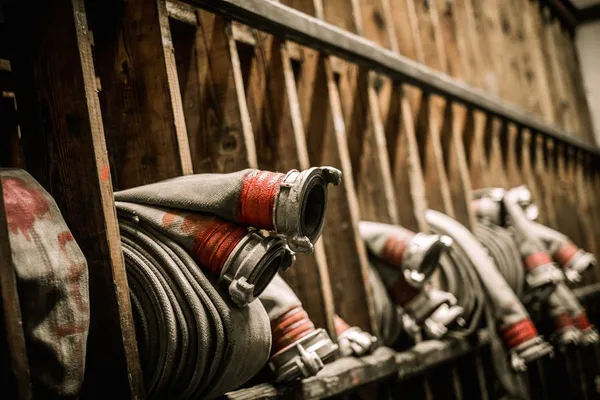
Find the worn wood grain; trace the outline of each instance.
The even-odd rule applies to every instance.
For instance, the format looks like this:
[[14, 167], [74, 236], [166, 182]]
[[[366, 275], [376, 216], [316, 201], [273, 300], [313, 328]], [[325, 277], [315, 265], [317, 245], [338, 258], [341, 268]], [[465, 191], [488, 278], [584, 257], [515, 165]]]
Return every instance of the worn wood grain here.
[[23, 146], [28, 171], [55, 199], [69, 227], [88, 261], [91, 317], [86, 360], [86, 371], [82, 395], [88, 398], [106, 398], [117, 393], [123, 398], [142, 398], [142, 379], [126, 278], [120, 246], [120, 240], [113, 201], [111, 179], [105, 142], [85, 9], [82, 1], [56, 0], [45, 2], [32, 9], [28, 4], [18, 3], [10, 19], [14, 34], [21, 38], [13, 59], [18, 85], [18, 108], [22, 114], [21, 127]]

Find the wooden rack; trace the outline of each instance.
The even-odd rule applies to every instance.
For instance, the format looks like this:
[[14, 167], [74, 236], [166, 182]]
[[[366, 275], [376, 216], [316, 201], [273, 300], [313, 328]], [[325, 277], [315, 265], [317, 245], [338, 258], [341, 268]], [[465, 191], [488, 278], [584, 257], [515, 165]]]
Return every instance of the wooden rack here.
[[[333, 317], [335, 311], [350, 323], [375, 333], [377, 329], [368, 279], [367, 253], [356, 228], [360, 219], [400, 224], [412, 230], [428, 230], [423, 213], [428, 207], [445, 212], [471, 228], [475, 222], [469, 196], [474, 187], [528, 185], [541, 209], [542, 222], [569, 235], [578, 244], [600, 256], [600, 187], [599, 149], [593, 145], [591, 127], [571, 34], [554, 1], [550, 10], [528, 0], [489, 0], [484, 8], [480, 0], [324, 0], [227, 0], [153, 1], [48, 0], [33, 7], [25, 2], [6, 2], [0, 26], [0, 59], [0, 80], [3, 95], [0, 111], [0, 166], [24, 167], [52, 194], [89, 263], [92, 314], [83, 398], [143, 398], [143, 385], [112, 192], [190, 173], [235, 171], [247, 167], [280, 170], [330, 164], [344, 170], [342, 187], [332, 190], [326, 229], [312, 256], [304, 257], [285, 275], [314, 321], [335, 336]], [[396, 353], [384, 348], [363, 359], [343, 359], [332, 363], [318, 376], [285, 388], [262, 385], [227, 394], [232, 400], [293, 395], [302, 398], [328, 397], [358, 390], [363, 397], [410, 394], [412, 398], [491, 398], [494, 379], [485, 332], [471, 342], [443, 342], [419, 352]], [[4, 210], [0, 206], [0, 285], [5, 328], [0, 334], [10, 351], [3, 352], [3, 387], [20, 400], [31, 398], [26, 354]], [[600, 321], [591, 293], [597, 293], [597, 284], [579, 289], [596, 324]], [[586, 276], [585, 285], [597, 283], [598, 269]], [[588, 396], [589, 385], [580, 385], [581, 397]], [[583, 373], [586, 367], [580, 361], [575, 369]]]

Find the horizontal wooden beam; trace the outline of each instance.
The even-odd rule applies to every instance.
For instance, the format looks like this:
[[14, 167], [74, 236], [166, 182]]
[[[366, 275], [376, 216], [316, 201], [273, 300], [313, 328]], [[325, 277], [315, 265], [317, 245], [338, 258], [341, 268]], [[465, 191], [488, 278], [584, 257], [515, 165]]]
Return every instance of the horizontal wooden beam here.
[[384, 74], [396, 80], [405, 82], [419, 87], [425, 91], [437, 94], [451, 100], [509, 121], [543, 135], [566, 143], [579, 149], [600, 156], [600, 149], [596, 146], [578, 139], [561, 129], [546, 122], [514, 105], [508, 103], [477, 89], [384, 48], [366, 39], [286, 6], [272, 0], [186, 0], [186, 2], [210, 11], [221, 14], [250, 26], [269, 32], [282, 39], [291, 40], [326, 53], [337, 56]]

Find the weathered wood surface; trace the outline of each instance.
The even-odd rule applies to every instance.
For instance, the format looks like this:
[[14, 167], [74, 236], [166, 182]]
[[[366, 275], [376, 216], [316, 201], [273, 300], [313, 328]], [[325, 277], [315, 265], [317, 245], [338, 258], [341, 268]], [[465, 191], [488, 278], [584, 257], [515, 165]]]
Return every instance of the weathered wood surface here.
[[128, 291], [113, 200], [111, 180], [95, 74], [85, 9], [82, 1], [55, 0], [46, 2], [33, 8], [23, 3], [14, 4], [7, 12], [12, 31], [20, 40], [14, 51], [14, 67], [16, 76], [23, 149], [28, 171], [55, 199], [69, 227], [88, 261], [91, 317], [88, 341], [85, 379], [82, 395], [91, 398], [106, 398], [117, 392], [122, 398], [142, 396], [142, 382]]

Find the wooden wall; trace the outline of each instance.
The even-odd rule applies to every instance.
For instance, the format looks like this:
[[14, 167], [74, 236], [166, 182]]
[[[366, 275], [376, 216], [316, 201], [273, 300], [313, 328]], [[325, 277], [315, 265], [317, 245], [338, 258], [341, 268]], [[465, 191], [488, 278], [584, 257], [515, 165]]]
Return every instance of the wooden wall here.
[[[364, 245], [356, 232], [359, 219], [399, 224], [414, 230], [427, 230], [423, 212], [429, 207], [444, 212], [471, 228], [475, 222], [469, 199], [473, 187], [529, 185], [541, 209], [541, 221], [568, 234], [577, 244], [598, 254], [600, 239], [600, 179], [598, 158], [528, 129], [339, 59], [179, 2], [149, 1], [52, 0], [36, 6], [15, 2], [5, 5], [0, 31], [2, 102], [0, 110], [0, 167], [23, 166], [54, 196], [89, 263], [92, 320], [83, 398], [143, 397], [143, 387], [112, 192], [184, 174], [234, 171], [249, 167], [284, 171], [316, 165], [334, 165], [344, 172], [342, 185], [330, 192], [326, 229], [312, 256], [298, 257], [297, 265], [285, 274], [317, 326], [326, 328], [334, 337], [333, 316], [336, 312], [350, 323], [377, 334]], [[284, 4], [369, 39], [379, 45], [481, 89], [561, 127], [585, 141], [593, 137], [571, 34], [548, 10], [529, 0], [282, 0]], [[488, 350], [466, 355], [397, 384], [396, 390], [419, 398], [492, 398], [493, 388]], [[3, 337], [10, 346], [3, 361], [18, 379], [4, 381], [22, 399], [31, 397], [5, 218], [0, 206], [0, 284], [4, 317]], [[590, 271], [584, 284], [596, 283], [598, 270]], [[357, 378], [354, 387], [367, 382]]]

